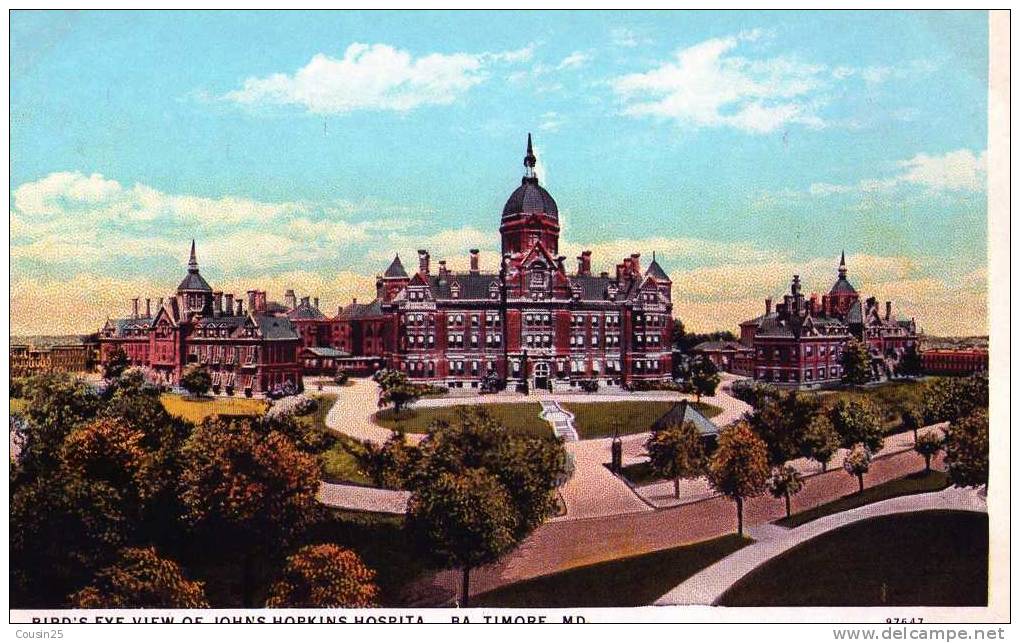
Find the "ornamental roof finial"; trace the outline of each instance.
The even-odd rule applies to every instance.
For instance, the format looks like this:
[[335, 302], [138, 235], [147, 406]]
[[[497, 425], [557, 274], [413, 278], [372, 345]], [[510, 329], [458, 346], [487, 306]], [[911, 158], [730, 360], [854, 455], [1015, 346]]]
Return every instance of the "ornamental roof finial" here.
[[538, 160], [534, 154], [531, 134], [529, 131], [527, 141], [526, 155], [524, 158], [525, 176], [529, 178], [534, 178], [535, 174], [534, 169]]
[[189, 271], [198, 271], [198, 265], [196, 255], [196, 250], [195, 241], [196, 240], [192, 239], [190, 253], [189, 263], [188, 265]]

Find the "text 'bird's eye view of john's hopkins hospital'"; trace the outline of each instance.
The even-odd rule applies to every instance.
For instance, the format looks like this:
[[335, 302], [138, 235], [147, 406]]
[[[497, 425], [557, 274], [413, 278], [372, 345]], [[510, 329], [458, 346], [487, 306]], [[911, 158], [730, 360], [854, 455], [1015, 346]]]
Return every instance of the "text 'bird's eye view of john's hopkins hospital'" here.
[[753, 614], [744, 607], [876, 608], [883, 622], [913, 622], [926, 609], [988, 610], [993, 592], [995, 523], [989, 492], [989, 399], [1005, 394], [990, 373], [989, 270], [989, 177], [995, 172], [989, 119], [994, 15], [984, 11], [24, 11], [10, 12], [9, 586], [12, 615], [42, 624], [138, 609], [197, 615], [229, 607], [240, 621], [409, 622], [441, 618], [447, 622], [594, 621], [603, 607], [679, 621], [688, 613]]

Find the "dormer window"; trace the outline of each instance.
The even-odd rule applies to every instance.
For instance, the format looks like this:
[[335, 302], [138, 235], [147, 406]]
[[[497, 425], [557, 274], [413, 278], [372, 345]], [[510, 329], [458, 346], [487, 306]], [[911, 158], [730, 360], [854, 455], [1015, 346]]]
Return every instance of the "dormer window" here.
[[451, 296], [456, 299], [460, 297], [461, 289], [459, 283], [455, 282], [451, 285]]

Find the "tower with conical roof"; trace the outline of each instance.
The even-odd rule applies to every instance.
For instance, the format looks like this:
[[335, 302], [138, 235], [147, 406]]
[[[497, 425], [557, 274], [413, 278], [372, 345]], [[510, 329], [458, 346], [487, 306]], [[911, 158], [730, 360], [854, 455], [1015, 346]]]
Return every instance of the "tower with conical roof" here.
[[209, 314], [212, 309], [213, 292], [211, 287], [200, 274], [196, 253], [196, 242], [192, 239], [187, 274], [177, 288], [177, 294], [184, 313], [203, 314]]
[[558, 253], [558, 237], [560, 230], [557, 205], [549, 193], [541, 186], [535, 172], [537, 161], [534, 151], [531, 134], [529, 132], [524, 160], [524, 174], [520, 186], [511, 194], [506, 203], [502, 215], [500, 228], [503, 254], [518, 254], [528, 252], [539, 242], [552, 256]]
[[837, 273], [837, 278], [828, 295], [829, 304], [834, 314], [840, 317], [844, 317], [859, 299], [859, 294], [849, 280], [847, 276], [847, 267], [845, 257], [845, 251], [842, 251]]

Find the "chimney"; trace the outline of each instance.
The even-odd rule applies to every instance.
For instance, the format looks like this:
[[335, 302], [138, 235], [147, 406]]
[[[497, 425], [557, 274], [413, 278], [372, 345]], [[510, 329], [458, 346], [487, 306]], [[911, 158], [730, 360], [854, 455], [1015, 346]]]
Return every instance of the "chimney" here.
[[290, 310], [296, 308], [296, 298], [295, 293], [293, 289], [286, 289], [284, 297], [284, 305]]
[[608, 278], [608, 272], [606, 271], [601, 271], [599, 275], [602, 279]]
[[309, 298], [310, 297], [306, 296], [301, 298], [300, 303], [301, 306], [305, 307], [309, 306]]
[[244, 316], [245, 313], [242, 300], [238, 299], [236, 302], [236, 316]]
[[265, 313], [267, 308], [267, 295], [266, 291], [262, 290], [256, 290], [255, 304], [254, 309], [257, 312], [261, 313]]
[[565, 268], [564, 264], [566, 257], [564, 256], [558, 256], [556, 259], [558, 272], [565, 272]]
[[419, 261], [419, 272], [425, 276], [429, 276], [430, 260], [430, 256], [426, 249], [418, 249]]
[[352, 305], [357, 305], [357, 298], [355, 297], [353, 298], [352, 299]]
[[222, 303], [223, 293], [220, 291], [214, 291], [213, 296], [213, 317], [220, 317], [222, 313]]
[[770, 297], [766, 297], [765, 300], [765, 314], [767, 315], [771, 313], [772, 311], [772, 298]]
[[164, 298], [159, 296], [157, 305], [158, 309], [162, 309], [164, 304]]
[[[626, 263], [621, 263], [616, 265], [616, 279], [617, 283], [622, 282], [625, 266], [626, 268]], [[627, 261], [625, 258], [625, 262]]]
[[133, 318], [136, 319], [139, 317], [139, 298], [132, 298], [133, 306]]
[[809, 311], [811, 315], [815, 315], [819, 312], [818, 303], [818, 297], [817, 293], [812, 293], [809, 300], [810, 304]]
[[380, 298], [384, 298], [385, 293], [384, 288], [384, 282], [381, 276], [377, 275], [376, 282], [376, 297], [382, 299]]
[[888, 322], [891, 318], [891, 308], [892, 302], [890, 301], [886, 301], [885, 304], [885, 318]]
[[146, 309], [146, 318], [150, 318], [150, 320], [152, 316], [151, 309], [151, 298], [147, 298], [145, 299]]
[[231, 293], [229, 293], [224, 295], [224, 306], [223, 310], [226, 315], [232, 316], [235, 312], [234, 307], [234, 295]]
[[439, 272], [441, 277], [447, 277], [449, 273], [446, 260], [439, 260]]
[[479, 274], [479, 249], [470, 249], [470, 274]]
[[591, 275], [591, 250], [584, 250], [578, 258], [578, 275]]
[[319, 307], [319, 297], [315, 297], [314, 296], [313, 301], [314, 308], [318, 309]]
[[632, 253], [630, 259], [631, 257], [631, 266], [635, 274], [640, 274], [641, 270], [640, 269], [640, 253]]

